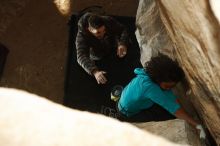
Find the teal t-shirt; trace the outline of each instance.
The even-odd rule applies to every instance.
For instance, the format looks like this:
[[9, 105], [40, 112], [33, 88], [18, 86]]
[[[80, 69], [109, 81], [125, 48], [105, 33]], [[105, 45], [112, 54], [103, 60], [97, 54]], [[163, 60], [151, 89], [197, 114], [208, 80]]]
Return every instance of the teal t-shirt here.
[[174, 115], [176, 111], [180, 108], [180, 106], [177, 102], [177, 97], [173, 94], [172, 90], [163, 90], [156, 84], [150, 79], [149, 75], [145, 72], [143, 68], [136, 68], [134, 71], [136, 75], [137, 76], [133, 79], [131, 81], [124, 89], [122, 92], [121, 97], [118, 103], [118, 108], [120, 112], [129, 117], [140, 112], [142, 110], [150, 108], [154, 103], [156, 103], [161, 106], [169, 112]]

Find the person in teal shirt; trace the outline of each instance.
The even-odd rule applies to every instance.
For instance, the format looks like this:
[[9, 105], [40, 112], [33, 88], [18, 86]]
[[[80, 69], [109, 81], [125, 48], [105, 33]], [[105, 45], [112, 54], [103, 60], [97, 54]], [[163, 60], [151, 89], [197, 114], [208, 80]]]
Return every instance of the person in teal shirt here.
[[[167, 114], [166, 111], [175, 117], [186, 120], [190, 124], [198, 129], [197, 127], [201, 127], [201, 125], [196, 122], [193, 118], [186, 113], [179, 103], [177, 97], [173, 93], [171, 89], [180, 81], [185, 77], [183, 70], [179, 66], [178, 64], [168, 57], [164, 55], [160, 55], [151, 58], [151, 60], [146, 63], [144, 68], [136, 68], [134, 71], [136, 77], [132, 79], [128, 85], [122, 90], [121, 96], [117, 104], [117, 108], [119, 112], [119, 118], [123, 119], [123, 121], [128, 121], [137, 122], [141, 119], [141, 123], [146, 119], [147, 121], [152, 120], [156, 120], [152, 118], [152, 114], [162, 115]], [[158, 107], [165, 109], [161, 114], [156, 114]], [[204, 134], [204, 129], [199, 128], [201, 133], [202, 129]], [[144, 116], [145, 118], [139, 118]], [[161, 117], [156, 117], [159, 119]], [[149, 114], [151, 111], [151, 115]]]
[[125, 87], [123, 91], [119, 102], [118, 107], [121, 112], [122, 113], [128, 117], [130, 117], [138, 113], [142, 110], [147, 109], [153, 106], [154, 102], [163, 107], [172, 114], [174, 114], [180, 107], [179, 103], [177, 102], [177, 98], [173, 93], [171, 90], [165, 90], [161, 89], [158, 85], [151, 80], [148, 73], [146, 73], [144, 69], [138, 68], [136, 68], [134, 72], [137, 76]]

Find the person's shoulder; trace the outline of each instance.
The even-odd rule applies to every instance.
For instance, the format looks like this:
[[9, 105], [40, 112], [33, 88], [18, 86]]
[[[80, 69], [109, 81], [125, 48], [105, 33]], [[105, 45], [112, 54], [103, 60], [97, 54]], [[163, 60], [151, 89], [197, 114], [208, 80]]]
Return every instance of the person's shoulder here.
[[84, 19], [89, 17], [90, 16], [94, 14], [90, 12], [87, 12], [81, 16], [80, 19]]
[[135, 68], [134, 71], [135, 74], [138, 75], [145, 76], [149, 77], [149, 76], [145, 70], [144, 68]]
[[85, 23], [92, 14], [93, 13], [86, 12], [88, 13], [83, 14], [79, 19], [78, 24], [82, 24]]
[[134, 72], [136, 75], [136, 79], [140, 81], [144, 86], [149, 86], [154, 85], [154, 81], [153, 83], [152, 80], [151, 80], [149, 75], [145, 70], [144, 68], [136, 68], [135, 67]]
[[80, 17], [79, 21], [78, 22], [78, 27], [79, 31], [85, 31], [85, 29], [88, 25], [88, 21], [89, 17], [93, 14], [89, 12], [88, 12], [86, 13]]

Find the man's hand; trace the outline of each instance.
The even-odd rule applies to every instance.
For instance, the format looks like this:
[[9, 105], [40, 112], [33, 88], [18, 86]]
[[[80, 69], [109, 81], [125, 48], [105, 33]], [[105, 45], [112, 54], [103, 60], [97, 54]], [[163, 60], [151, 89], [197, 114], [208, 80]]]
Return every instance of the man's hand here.
[[103, 75], [107, 73], [104, 71], [94, 71], [93, 74], [96, 79], [98, 84], [105, 84], [107, 81], [106, 77]]
[[117, 49], [117, 55], [121, 58], [123, 58], [127, 53], [127, 47], [124, 45], [119, 45]]

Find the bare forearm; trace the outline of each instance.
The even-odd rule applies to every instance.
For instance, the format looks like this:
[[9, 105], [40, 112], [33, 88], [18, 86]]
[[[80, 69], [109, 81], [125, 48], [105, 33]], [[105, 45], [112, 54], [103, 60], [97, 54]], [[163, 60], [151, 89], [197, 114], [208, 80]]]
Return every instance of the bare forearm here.
[[195, 126], [199, 124], [189, 115], [181, 108], [180, 109], [176, 111], [175, 115], [177, 118], [185, 120], [190, 124], [195, 127], [197, 127]]

